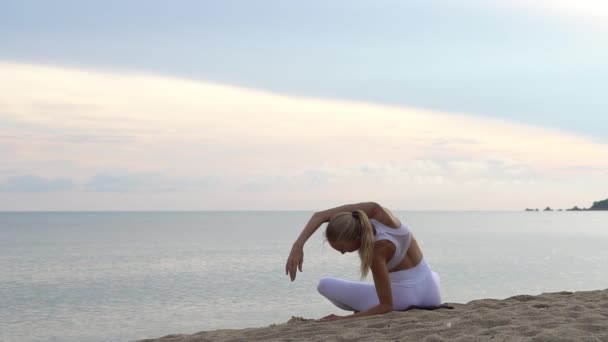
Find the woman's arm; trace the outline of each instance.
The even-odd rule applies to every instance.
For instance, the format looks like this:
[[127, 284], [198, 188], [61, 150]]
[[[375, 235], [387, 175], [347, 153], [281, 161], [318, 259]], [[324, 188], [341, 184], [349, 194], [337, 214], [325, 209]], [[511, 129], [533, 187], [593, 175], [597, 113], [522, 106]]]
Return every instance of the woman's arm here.
[[314, 213], [294, 243], [286, 264], [286, 272], [290, 277], [292, 282], [296, 279], [297, 268], [302, 272], [303, 256], [303, 248], [306, 242], [323, 223], [329, 222], [334, 215], [341, 212], [349, 212], [357, 210], [361, 210], [366, 213], [369, 217], [373, 217], [382, 207], [374, 202], [361, 202], [363, 203], [350, 204], [344, 205]]
[[390, 282], [389, 271], [387, 265], [388, 256], [393, 254], [395, 249], [393, 244], [385, 240], [376, 243], [374, 250], [374, 254], [371, 269], [376, 290], [379, 300], [379, 304], [367, 310], [356, 313], [344, 318], [351, 318], [390, 313], [393, 309], [393, 304], [392, 291]]
[[290, 254], [286, 263], [286, 272], [290, 277], [291, 281], [295, 281], [297, 270], [298, 268], [302, 273], [303, 255], [303, 248], [305, 243], [308, 239], [325, 221], [318, 213], [314, 213], [307, 223], [297, 239], [294, 243], [291, 250]]
[[361, 202], [363, 203], [349, 204], [321, 211], [316, 213], [324, 222], [328, 222], [335, 214], [342, 212], [351, 212], [357, 210], [362, 210], [369, 218], [373, 218], [385, 225], [394, 228], [398, 228], [401, 226], [401, 222], [393, 214], [390, 210], [375, 202]]
[[383, 209], [378, 203], [374, 202], [360, 202], [362, 203], [348, 204], [344, 205], [321, 211], [314, 213], [326, 222], [329, 222], [333, 216], [341, 212], [350, 212], [358, 210], [362, 210], [368, 217], [373, 218], [377, 215], [379, 210]]
[[297, 239], [294, 243], [294, 245], [302, 249], [305, 243], [323, 223], [329, 222], [333, 216], [341, 212], [350, 212], [358, 210], [361, 210], [366, 213], [368, 217], [373, 218], [380, 216], [384, 219], [379, 221], [385, 224], [386, 218], [383, 216], [387, 215], [381, 206], [374, 202], [361, 202], [363, 203], [348, 204], [325, 210], [316, 212], [314, 213], [309, 221], [306, 225]]
[[393, 254], [395, 247], [389, 242], [385, 240], [376, 243], [374, 249], [374, 256], [371, 268], [377, 295], [379, 299], [379, 304], [364, 311], [358, 312], [354, 314], [346, 316], [329, 315], [319, 320], [320, 322], [360, 317], [382, 314], [388, 313], [393, 310], [392, 292], [387, 264], [388, 256]]

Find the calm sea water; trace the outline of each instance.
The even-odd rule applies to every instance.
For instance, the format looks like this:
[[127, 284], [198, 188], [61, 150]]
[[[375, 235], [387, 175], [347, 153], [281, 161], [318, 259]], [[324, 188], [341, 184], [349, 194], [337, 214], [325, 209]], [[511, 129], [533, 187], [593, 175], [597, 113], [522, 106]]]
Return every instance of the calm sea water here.
[[[201, 330], [252, 327], [285, 322], [293, 315], [312, 318], [340, 312], [316, 293], [316, 283], [321, 276], [336, 276], [358, 280], [357, 254], [341, 255], [322, 242], [322, 228], [309, 241], [305, 249], [304, 270], [292, 284], [284, 273], [284, 265], [292, 243], [310, 216], [309, 212], [146, 212], [142, 213], [0, 213], [0, 341], [124, 341], [161, 336], [172, 333], [193, 333]], [[518, 294], [538, 294], [542, 292], [602, 289], [608, 286], [608, 212], [396, 212], [414, 232], [430, 265], [442, 277], [443, 299], [448, 302], [464, 302], [481, 298], [503, 298]]]

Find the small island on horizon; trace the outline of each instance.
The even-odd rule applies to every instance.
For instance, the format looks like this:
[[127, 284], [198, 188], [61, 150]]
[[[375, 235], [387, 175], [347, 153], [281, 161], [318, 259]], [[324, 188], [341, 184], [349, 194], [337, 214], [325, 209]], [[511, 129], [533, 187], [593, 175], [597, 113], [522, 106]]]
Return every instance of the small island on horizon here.
[[[565, 211], [594, 211], [608, 210], [608, 199], [605, 199], [605, 200], [594, 202], [592, 206], [589, 208], [580, 208], [577, 206], [572, 207], [574, 208], [569, 209], [565, 209]], [[537, 208], [535, 209], [527, 208], [526, 208], [525, 211], [541, 211]], [[543, 211], [556, 211], [550, 207], [546, 207]], [[558, 209], [557, 211], [564, 211], [563, 209]]]

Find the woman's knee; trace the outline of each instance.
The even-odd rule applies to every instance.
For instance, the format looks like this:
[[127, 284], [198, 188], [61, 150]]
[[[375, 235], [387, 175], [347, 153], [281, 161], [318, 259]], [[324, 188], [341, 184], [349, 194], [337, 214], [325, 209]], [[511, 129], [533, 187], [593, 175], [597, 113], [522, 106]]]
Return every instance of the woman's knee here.
[[317, 288], [318, 292], [323, 295], [326, 296], [330, 293], [332, 288], [332, 284], [336, 284], [333, 278], [321, 278], [318, 283]]

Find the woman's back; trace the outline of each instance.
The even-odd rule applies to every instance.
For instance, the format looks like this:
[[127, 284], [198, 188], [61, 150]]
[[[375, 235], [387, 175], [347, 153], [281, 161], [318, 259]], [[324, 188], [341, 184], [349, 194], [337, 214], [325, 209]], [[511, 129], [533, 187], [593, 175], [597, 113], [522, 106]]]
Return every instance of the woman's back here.
[[391, 259], [387, 264], [388, 269], [390, 270], [396, 267], [403, 259], [405, 257], [410, 245], [412, 239], [412, 235], [406, 225], [402, 224], [400, 228], [391, 228], [372, 218], [370, 220], [375, 230], [375, 241], [387, 240], [391, 242], [395, 245], [395, 251]]

